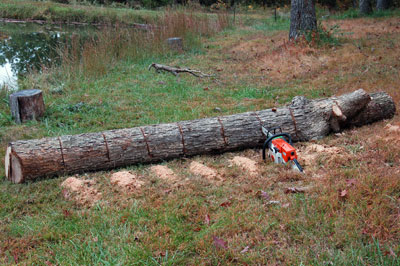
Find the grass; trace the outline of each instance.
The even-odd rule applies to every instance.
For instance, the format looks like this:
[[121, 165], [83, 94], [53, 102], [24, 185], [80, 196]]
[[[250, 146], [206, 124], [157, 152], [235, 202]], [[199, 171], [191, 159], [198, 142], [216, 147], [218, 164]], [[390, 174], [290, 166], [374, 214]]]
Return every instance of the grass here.
[[366, 15], [365, 14], [361, 14], [358, 9], [348, 9], [347, 11], [341, 12], [332, 16], [333, 19], [349, 19], [365, 17], [376, 18], [381, 18], [388, 17], [399, 16], [400, 14], [398, 9], [378, 10], [373, 10], [375, 11], [370, 14]]
[[89, 6], [74, 4], [63, 4], [47, 1], [32, 1], [26, 0], [18, 1], [2, 0], [0, 3], [0, 17], [2, 18], [24, 20], [42, 20], [50, 22], [56, 22], [60, 23], [71, 22], [75, 22], [97, 24], [111, 24], [118, 23], [122, 24], [145, 23], [150, 23], [157, 19], [157, 11], [143, 10], [136, 10], [124, 8], [107, 8], [99, 6]]
[[[110, 184], [111, 171], [81, 174], [80, 178], [96, 180], [96, 187], [102, 194], [102, 199], [92, 208], [64, 199], [60, 185], [65, 176], [15, 186], [4, 179], [4, 169], [0, 170], [0, 264], [77, 265], [253, 265], [257, 264], [284, 265], [398, 265], [400, 253], [399, 203], [400, 183], [398, 172], [400, 153], [397, 136], [383, 128], [387, 123], [400, 124], [398, 113], [394, 119], [355, 129], [347, 130], [344, 135], [333, 135], [316, 142], [321, 145], [342, 148], [339, 155], [322, 154], [316, 162], [305, 166], [307, 175], [298, 175], [278, 165], [261, 162], [259, 150], [249, 150], [215, 156], [200, 156], [163, 162], [185, 181], [182, 185], [172, 184], [155, 177], [145, 165], [126, 167], [147, 183], [133, 194], [122, 193]], [[183, 28], [175, 26], [173, 21], [192, 17], [188, 14], [177, 13], [165, 19], [172, 30], [168, 33], [158, 32], [156, 45], [140, 55], [131, 50], [137, 43], [132, 35], [129, 39], [107, 38], [109, 31], [101, 32], [102, 42], [95, 38], [84, 46], [88, 52], [81, 54], [67, 53], [67, 64], [31, 75], [21, 84], [22, 88], [40, 88], [45, 92], [46, 114], [41, 121], [19, 125], [13, 124], [7, 105], [7, 91], [1, 90], [0, 120], [1, 158], [9, 141], [89, 132], [221, 115], [273, 107], [288, 103], [296, 95], [318, 98], [348, 92], [361, 87], [370, 92], [385, 90], [393, 97], [396, 104], [400, 103], [398, 65], [400, 34], [396, 28], [397, 17], [326, 21], [324, 26], [339, 25], [342, 31], [353, 33], [344, 36], [340, 46], [325, 45], [313, 46], [286, 43], [288, 20], [277, 21], [255, 17], [247, 20], [242, 18], [236, 26], [223, 29], [203, 28], [200, 23]], [[203, 79], [182, 75], [177, 78], [168, 73], [155, 73], [147, 70], [148, 65], [153, 62], [189, 67], [216, 74], [215, 78]], [[188, 170], [191, 160], [200, 161], [222, 173], [225, 181], [218, 185], [194, 175]], [[190, 42], [184, 52], [166, 52], [161, 44], [168, 34], [186, 33]], [[259, 176], [251, 177], [229, 162], [236, 154], [257, 160], [260, 171]], [[285, 187], [314, 185], [313, 191], [303, 194], [284, 194]], [[265, 199], [257, 195], [263, 190], [274, 200], [279, 200], [282, 205], [268, 205]], [[111, 51], [103, 48], [120, 43], [122, 47], [130, 42], [133, 46]], [[226, 241], [226, 249], [215, 244], [215, 238]], [[295, 147], [302, 151], [304, 144], [298, 143]]]

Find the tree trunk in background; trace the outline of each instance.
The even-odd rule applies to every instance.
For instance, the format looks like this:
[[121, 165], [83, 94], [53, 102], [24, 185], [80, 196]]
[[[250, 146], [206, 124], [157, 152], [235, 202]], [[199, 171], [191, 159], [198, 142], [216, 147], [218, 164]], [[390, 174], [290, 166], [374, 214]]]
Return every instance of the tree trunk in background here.
[[218, 117], [193, 120], [174, 123], [153, 125], [126, 129], [111, 130], [97, 133], [91, 133], [30, 140], [22, 140], [9, 143], [6, 153], [5, 163], [6, 177], [14, 183], [21, 183], [27, 180], [34, 180], [40, 177], [77, 173], [88, 171], [111, 169], [141, 163], [151, 163], [169, 159], [202, 154], [218, 153], [255, 147], [260, 146], [266, 139], [262, 132], [262, 126], [269, 128], [280, 127], [292, 137], [293, 141], [304, 141], [321, 138], [332, 132], [338, 132], [348, 127], [357, 126], [392, 117], [395, 112], [395, 105], [391, 97], [384, 93], [367, 94], [363, 89], [340, 96], [317, 100], [309, 100], [301, 96], [294, 97], [291, 105], [279, 108]]
[[315, 4], [314, 0], [291, 0], [291, 11], [289, 39], [296, 39], [303, 34], [308, 31], [315, 31], [317, 28], [317, 23], [315, 9]]
[[391, 3], [390, 2], [392, 1], [388, 0], [377, 0], [377, 4], [376, 6], [377, 10], [385, 10], [389, 8]]
[[373, 13], [372, 12], [372, 7], [371, 0], [360, 0], [359, 3], [360, 13], [365, 15]]

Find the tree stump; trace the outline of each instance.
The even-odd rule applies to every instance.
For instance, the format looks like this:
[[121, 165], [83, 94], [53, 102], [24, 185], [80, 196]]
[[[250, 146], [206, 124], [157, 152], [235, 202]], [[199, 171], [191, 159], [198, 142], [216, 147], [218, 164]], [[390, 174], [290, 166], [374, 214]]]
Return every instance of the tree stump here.
[[29, 120], [35, 120], [43, 115], [45, 110], [42, 91], [35, 89], [25, 90], [19, 91], [10, 95], [10, 106], [11, 112], [15, 122], [19, 124]]
[[178, 37], [173, 37], [175, 38], [168, 38], [167, 40], [168, 46], [169, 44], [170, 49], [178, 51], [182, 51], [183, 49], [183, 42], [182, 38]]

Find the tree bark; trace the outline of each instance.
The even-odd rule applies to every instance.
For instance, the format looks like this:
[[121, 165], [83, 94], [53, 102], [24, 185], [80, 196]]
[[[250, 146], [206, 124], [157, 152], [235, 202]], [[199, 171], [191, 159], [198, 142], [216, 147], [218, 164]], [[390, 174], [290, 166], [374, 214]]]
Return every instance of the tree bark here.
[[33, 120], [41, 117], [44, 113], [45, 108], [43, 99], [42, 90], [33, 89], [31, 90], [25, 90], [19, 91], [10, 95], [10, 107], [12, 115], [16, 123], [20, 124], [21, 123], [29, 120]]
[[379, 11], [385, 10], [389, 8], [391, 3], [390, 2], [392, 1], [388, 0], [377, 0], [377, 4], [376, 6], [377, 10], [381, 10]]
[[367, 15], [372, 13], [372, 7], [371, 0], [359, 0], [359, 6], [361, 15], [362, 14]]
[[296, 39], [300, 36], [306, 32], [313, 31], [317, 30], [317, 23], [315, 9], [315, 4], [314, 0], [291, 0], [291, 11], [289, 39]]
[[27, 180], [34, 180], [40, 177], [76, 173], [88, 171], [110, 169], [140, 163], [150, 163], [180, 157], [223, 152], [260, 146], [265, 140], [261, 126], [269, 128], [281, 127], [283, 131], [289, 133], [294, 141], [304, 141], [321, 138], [332, 132], [337, 132], [351, 126], [359, 126], [379, 120], [392, 117], [396, 109], [392, 98], [385, 93], [367, 94], [363, 89], [354, 92], [337, 97], [310, 101], [304, 97], [295, 97], [290, 105], [282, 108], [274, 109], [217, 117], [124, 129], [106, 131], [99, 133], [90, 133], [32, 140], [23, 140], [9, 143], [6, 153], [5, 165], [7, 178], [16, 183], [21, 183]]

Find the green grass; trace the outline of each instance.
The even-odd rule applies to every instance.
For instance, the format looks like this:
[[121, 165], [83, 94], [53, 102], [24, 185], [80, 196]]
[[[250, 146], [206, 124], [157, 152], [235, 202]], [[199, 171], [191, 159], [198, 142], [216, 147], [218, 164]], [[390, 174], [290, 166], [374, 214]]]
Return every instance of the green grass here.
[[360, 13], [358, 9], [349, 9], [349, 10], [342, 12], [339, 13], [329, 17], [331, 19], [349, 19], [365, 17], [376, 18], [392, 17], [396, 16], [400, 16], [400, 12], [399, 9], [379, 10], [381, 11], [375, 10], [370, 14], [366, 15]]
[[142, 10], [136, 10], [124, 8], [106, 8], [99, 6], [67, 5], [53, 2], [23, 1], [16, 1], [2, 0], [0, 3], [0, 17], [4, 18], [24, 20], [43, 20], [51, 22], [73, 22], [109, 24], [120, 23], [124, 24], [143, 23], [149, 23], [154, 21], [158, 15], [158, 11]]

